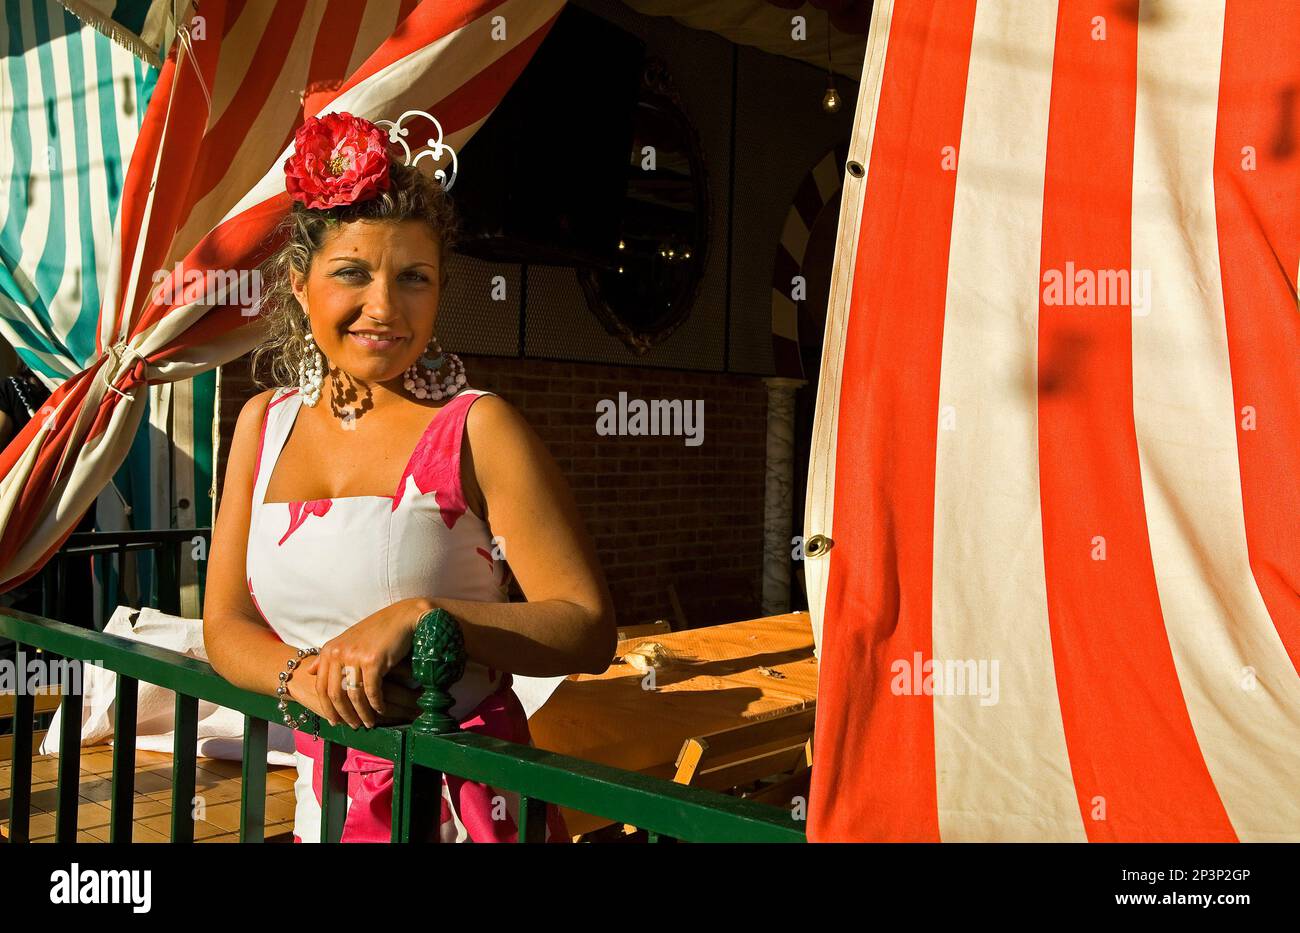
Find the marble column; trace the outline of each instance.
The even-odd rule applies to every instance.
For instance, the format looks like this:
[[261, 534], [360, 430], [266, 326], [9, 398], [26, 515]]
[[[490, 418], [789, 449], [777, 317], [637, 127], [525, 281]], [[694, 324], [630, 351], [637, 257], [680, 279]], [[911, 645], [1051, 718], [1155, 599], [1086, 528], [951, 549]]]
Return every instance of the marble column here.
[[806, 380], [783, 377], [764, 378], [768, 391], [768, 400], [762, 601], [763, 613], [771, 615], [790, 611], [790, 594], [792, 542], [794, 397], [796, 390], [807, 384]]

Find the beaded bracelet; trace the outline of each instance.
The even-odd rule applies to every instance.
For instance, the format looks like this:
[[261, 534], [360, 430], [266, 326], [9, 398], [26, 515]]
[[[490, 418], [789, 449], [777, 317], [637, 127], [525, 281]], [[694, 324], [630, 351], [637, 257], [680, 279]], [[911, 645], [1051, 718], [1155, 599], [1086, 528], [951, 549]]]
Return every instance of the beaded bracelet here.
[[287, 684], [291, 678], [293, 672], [305, 657], [319, 654], [319, 648], [311, 647], [306, 649], [298, 648], [295, 658], [290, 658], [286, 664], [286, 670], [279, 673], [279, 684], [276, 690], [276, 694], [279, 699], [278, 708], [283, 717], [284, 724], [292, 729], [300, 729], [308, 722], [312, 714], [308, 712], [304, 712], [296, 719], [288, 713], [288, 702], [286, 698], [288, 694]]

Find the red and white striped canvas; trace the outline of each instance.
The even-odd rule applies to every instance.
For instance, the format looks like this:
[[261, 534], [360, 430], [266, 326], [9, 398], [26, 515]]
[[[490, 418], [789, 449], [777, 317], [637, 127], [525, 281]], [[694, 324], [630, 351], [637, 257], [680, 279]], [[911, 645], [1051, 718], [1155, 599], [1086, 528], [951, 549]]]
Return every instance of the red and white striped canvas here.
[[822, 664], [808, 833], [814, 840], [1300, 840], [1300, 433], [1300, 5], [1289, 0], [876, 0], [850, 157], [866, 171], [847, 174], [815, 429], [806, 531], [833, 539], [829, 555], [807, 561]]
[[[345, 111], [371, 119], [395, 119], [408, 110], [425, 110], [440, 120], [448, 144], [458, 151], [495, 108], [553, 24], [564, 0], [310, 0], [300, 3], [206, 0], [184, 41], [176, 41], [157, 83], [125, 179], [98, 333], [98, 360], [55, 390], [44, 409], [0, 455], [0, 588], [10, 587], [35, 573], [64, 539], [125, 457], [143, 409], [134, 403], [148, 384], [184, 379], [240, 356], [261, 337], [255, 320], [237, 305], [171, 304], [154, 300], [154, 273], [184, 263], [173, 279], [179, 285], [192, 270], [249, 270], [277, 246], [270, 236], [289, 205], [282, 168], [303, 115], [303, 91], [336, 85], [338, 91], [321, 96], [318, 112]], [[407, 120], [413, 139], [431, 127]]]

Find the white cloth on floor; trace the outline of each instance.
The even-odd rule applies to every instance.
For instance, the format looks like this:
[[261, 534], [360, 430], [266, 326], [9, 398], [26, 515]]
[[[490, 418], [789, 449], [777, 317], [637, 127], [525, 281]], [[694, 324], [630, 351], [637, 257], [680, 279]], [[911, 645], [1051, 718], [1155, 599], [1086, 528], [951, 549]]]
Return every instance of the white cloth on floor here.
[[[179, 652], [206, 661], [201, 620], [170, 616], [150, 608], [139, 610], [119, 605], [105, 629], [107, 633]], [[102, 744], [113, 739], [117, 673], [87, 662], [83, 667], [81, 742], [83, 746]], [[173, 751], [175, 692], [140, 680], [138, 690], [136, 749], [169, 753]], [[242, 760], [243, 713], [202, 700], [198, 704], [197, 755], [208, 758]], [[295, 764], [293, 732], [281, 724], [271, 722], [268, 731], [268, 764], [278, 766]], [[53, 754], [58, 752], [62, 709], [58, 710], [41, 745], [40, 754]]]

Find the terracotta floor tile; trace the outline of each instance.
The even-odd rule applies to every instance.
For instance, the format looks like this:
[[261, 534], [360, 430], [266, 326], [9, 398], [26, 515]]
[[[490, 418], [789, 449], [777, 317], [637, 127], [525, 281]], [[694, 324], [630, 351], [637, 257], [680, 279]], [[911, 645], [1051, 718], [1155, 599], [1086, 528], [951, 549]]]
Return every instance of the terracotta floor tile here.
[[206, 841], [212, 837], [224, 834], [228, 831], [208, 821], [196, 821], [194, 832], [195, 841]]
[[110, 817], [110, 809], [106, 806], [96, 803], [82, 801], [78, 807], [78, 830], [87, 830], [108, 825]]
[[58, 776], [58, 761], [57, 756], [41, 756], [33, 759], [32, 768], [32, 777], [33, 783], [42, 782], [56, 781]]
[[113, 764], [113, 754], [111, 749], [103, 750], [96, 748], [95, 750], [83, 749], [81, 760], [81, 771], [96, 775], [107, 775], [111, 773]]
[[34, 841], [39, 837], [46, 835], [53, 836], [55, 829], [55, 818], [53, 813], [34, 813], [30, 816], [28, 835]]
[[277, 796], [267, 800], [265, 807], [265, 812], [267, 823], [293, 823], [296, 809], [296, 800], [292, 797], [283, 797]]
[[170, 842], [170, 828], [169, 824], [163, 832], [159, 832], [153, 828], [136, 823], [133, 829], [133, 841], [139, 843], [166, 843]]
[[196, 795], [205, 798], [209, 806], [239, 799], [242, 792], [242, 782], [237, 779], [230, 779], [211, 774], [200, 773], [196, 785]]
[[146, 797], [136, 796], [134, 800], [133, 813], [133, 819], [138, 821], [144, 818], [170, 813], [170, 802], [152, 799]]
[[228, 832], [232, 831], [237, 832], [239, 828], [239, 805], [238, 800], [207, 807], [205, 817], [206, 821]]
[[296, 771], [287, 773], [283, 772], [269, 772], [267, 778], [267, 786], [268, 790], [276, 791], [292, 789], [296, 780]]
[[223, 777], [232, 778], [240, 778], [242, 771], [242, 763], [238, 761], [232, 761], [225, 759], [217, 759], [201, 758], [197, 760], [199, 767], [212, 772]]
[[91, 801], [106, 802], [112, 799], [112, 782], [99, 776], [83, 774], [78, 793], [84, 799]]
[[136, 793], [148, 796], [164, 791], [170, 794], [172, 785], [170, 770], [164, 771], [157, 768], [152, 768], [148, 770], [137, 770], [135, 781]]
[[169, 812], [134, 820], [134, 832], [136, 841], [144, 841], [140, 835], [144, 832], [156, 833], [169, 840], [171, 831], [171, 817]]

